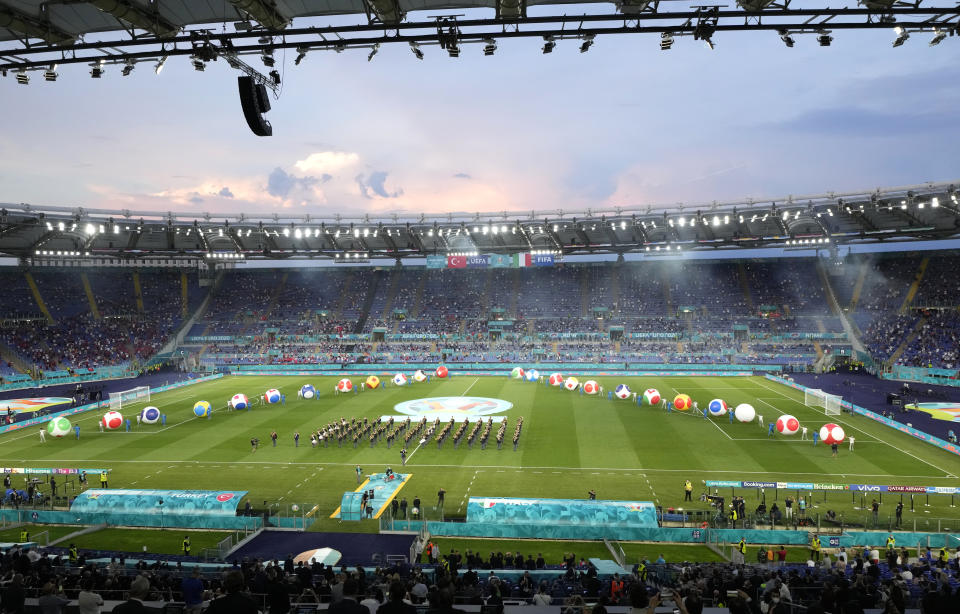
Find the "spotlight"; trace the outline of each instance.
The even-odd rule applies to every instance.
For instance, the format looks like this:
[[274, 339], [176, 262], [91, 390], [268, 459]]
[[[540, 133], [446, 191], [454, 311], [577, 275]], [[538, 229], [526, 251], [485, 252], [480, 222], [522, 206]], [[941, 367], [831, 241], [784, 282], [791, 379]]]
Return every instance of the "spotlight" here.
[[104, 69], [100, 63], [92, 63], [90, 73], [91, 78], [97, 79], [101, 78], [104, 73]]
[[460, 49], [458, 45], [454, 44], [448, 47], [448, 53], [451, 58], [455, 58], [459, 57]]
[[367, 59], [369, 63], [377, 53], [379, 49], [380, 45], [379, 43], [375, 43], [370, 52]]
[[544, 36], [544, 45], [541, 51], [545, 54], [549, 54], [555, 49], [556, 43], [553, 36]]
[[267, 67], [271, 67], [275, 66], [275, 60], [273, 57], [273, 50], [268, 48], [264, 50], [262, 56], [261, 55], [263, 64]]
[[909, 38], [909, 34], [902, 26], [898, 26], [894, 28], [894, 32], [898, 35], [894, 42], [892, 46], [895, 48], [900, 46], [904, 44]]
[[154, 69], [156, 74], [159, 75], [163, 69], [163, 68], [168, 57], [168, 56], [165, 55], [159, 60]]
[[129, 76], [134, 69], [134, 63], [131, 61], [127, 61], [124, 66], [121, 72], [122, 76]]
[[817, 37], [818, 44], [822, 47], [829, 47], [833, 39], [829, 32], [821, 32]]
[[483, 51], [484, 56], [494, 56], [497, 47], [496, 43], [494, 39], [485, 39], [485, 45]]
[[29, 76], [25, 69], [19, 69], [16, 75], [16, 80], [18, 84], [25, 85], [29, 85]]
[[935, 35], [933, 39], [929, 42], [929, 46], [934, 46], [938, 45], [946, 38], [947, 34], [945, 31], [938, 29], [934, 29]]
[[307, 48], [299, 47], [297, 49], [298, 54], [295, 60], [295, 65], [299, 65], [306, 56], [307, 52]]
[[205, 69], [205, 63], [201, 60], [195, 57], [192, 61], [193, 66], [196, 71], [203, 72]]
[[269, 75], [273, 81], [275, 85], [280, 85], [281, 81], [281, 78], [279, 73], [277, 70], [273, 70], [269, 72]]
[[48, 68], [44, 73], [44, 77], [46, 81], [53, 82], [57, 81], [58, 73], [56, 72], [57, 66], [56, 64], [51, 64]]
[[589, 50], [592, 45], [594, 41], [594, 35], [591, 34], [584, 37], [584, 41], [581, 45], [580, 49], [580, 53], [585, 53]]
[[779, 33], [781, 39], [788, 48], [793, 48], [795, 44], [795, 40], [792, 37], [789, 32], [785, 30], [781, 30]]
[[660, 49], [664, 51], [671, 49], [674, 43], [674, 39], [671, 33], [667, 32], [663, 32], [661, 35]]
[[412, 52], [418, 60], [423, 60], [424, 56], [422, 51], [417, 43], [411, 41], [409, 44]]

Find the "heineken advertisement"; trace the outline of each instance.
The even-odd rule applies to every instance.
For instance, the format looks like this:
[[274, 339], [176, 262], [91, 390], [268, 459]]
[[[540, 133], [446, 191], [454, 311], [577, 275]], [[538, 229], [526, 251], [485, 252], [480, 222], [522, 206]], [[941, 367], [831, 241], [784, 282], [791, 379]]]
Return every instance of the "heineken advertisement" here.
[[467, 255], [461, 254], [451, 255], [441, 254], [427, 255], [426, 260], [426, 269], [474, 269], [497, 268], [519, 268], [553, 266], [557, 261], [555, 253], [546, 253], [532, 252], [530, 253], [508, 254], [479, 254]]
[[741, 481], [724, 481], [708, 480], [704, 483], [710, 488], [762, 488], [796, 490], [821, 491], [885, 492], [911, 494], [942, 494], [951, 495], [960, 494], [960, 487], [895, 485], [847, 484], [808, 482]]

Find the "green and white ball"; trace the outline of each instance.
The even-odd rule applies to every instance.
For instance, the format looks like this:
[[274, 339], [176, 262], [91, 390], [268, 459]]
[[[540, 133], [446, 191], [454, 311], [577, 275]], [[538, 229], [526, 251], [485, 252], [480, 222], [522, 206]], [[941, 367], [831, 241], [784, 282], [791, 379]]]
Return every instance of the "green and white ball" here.
[[514, 367], [511, 372], [511, 378], [516, 379], [523, 379], [525, 374], [524, 370], [520, 367]]
[[68, 419], [62, 417], [53, 419], [48, 422], [46, 427], [47, 433], [53, 437], [61, 438], [69, 434], [72, 427], [71, 423]]

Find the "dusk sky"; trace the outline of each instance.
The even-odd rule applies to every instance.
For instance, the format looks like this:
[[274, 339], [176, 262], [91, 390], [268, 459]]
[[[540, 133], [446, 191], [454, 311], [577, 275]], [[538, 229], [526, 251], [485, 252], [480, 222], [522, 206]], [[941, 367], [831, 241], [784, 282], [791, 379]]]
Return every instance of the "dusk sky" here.
[[820, 48], [813, 35], [797, 36], [796, 48], [787, 49], [775, 33], [717, 35], [713, 52], [691, 38], [679, 38], [671, 51], [661, 52], [657, 35], [599, 37], [590, 52], [580, 54], [578, 41], [561, 41], [552, 55], [542, 55], [540, 40], [501, 41], [494, 57], [483, 57], [481, 44], [465, 46], [458, 60], [435, 47], [424, 47], [425, 59], [417, 62], [406, 45], [385, 45], [370, 63], [366, 51], [314, 52], [295, 68], [293, 51], [277, 55], [284, 88], [268, 116], [275, 136], [256, 138], [246, 127], [237, 95], [236, 74], [221, 60], [196, 73], [185, 58], [171, 58], [159, 77], [146, 62], [125, 78], [112, 66], [102, 80], [90, 79], [87, 66], [61, 66], [59, 81], [47, 84], [37, 72], [28, 87], [17, 85], [12, 76], [0, 80], [0, 97], [6, 120], [0, 135], [0, 201], [142, 210], [311, 213], [490, 211], [650, 205], [837, 191], [960, 179], [960, 39], [951, 36], [937, 47], [928, 47], [929, 35], [914, 34], [902, 47], [892, 49], [893, 31], [836, 32], [832, 47]]

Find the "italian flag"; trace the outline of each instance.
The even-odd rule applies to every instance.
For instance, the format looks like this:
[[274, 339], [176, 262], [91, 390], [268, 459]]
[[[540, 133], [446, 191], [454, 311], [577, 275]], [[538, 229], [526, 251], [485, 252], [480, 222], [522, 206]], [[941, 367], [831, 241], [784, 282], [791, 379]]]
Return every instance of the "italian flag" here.
[[524, 253], [520, 254], [513, 254], [513, 267], [530, 267], [534, 265], [532, 256], [528, 253]]

